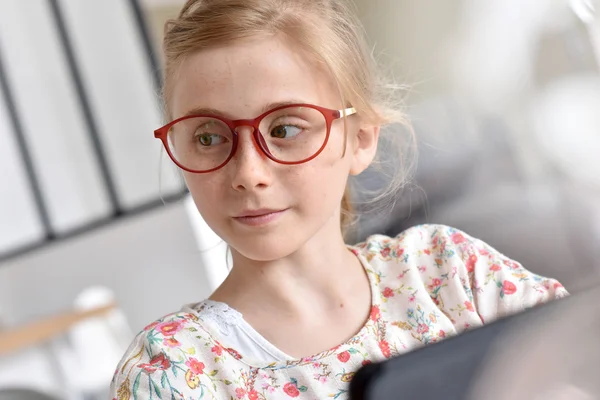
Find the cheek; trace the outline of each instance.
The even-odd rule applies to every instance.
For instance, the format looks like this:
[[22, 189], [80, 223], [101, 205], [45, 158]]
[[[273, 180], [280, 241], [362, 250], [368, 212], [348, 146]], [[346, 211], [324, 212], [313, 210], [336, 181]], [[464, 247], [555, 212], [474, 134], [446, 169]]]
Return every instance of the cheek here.
[[335, 146], [327, 146], [325, 150], [315, 159], [303, 165], [297, 166], [293, 176], [295, 181], [290, 183], [296, 193], [298, 200], [311, 207], [324, 208], [330, 208], [337, 205], [341, 199], [343, 195], [349, 173], [350, 165], [347, 151], [346, 156], [342, 157], [342, 143], [340, 142]]
[[332, 173], [338, 175], [344, 175], [344, 178], [348, 176], [352, 158], [352, 135], [349, 131], [347, 139], [343, 129], [343, 125], [339, 125], [338, 129], [332, 129], [329, 140], [326, 147], [320, 155], [315, 160], [319, 169], [328, 170], [328, 173]]
[[218, 179], [218, 174], [194, 174], [186, 172], [184, 174], [184, 179], [189, 190], [199, 210], [204, 214], [204, 210], [209, 210], [212, 204], [220, 204], [216, 199], [223, 194], [218, 190], [223, 188], [223, 184]]
[[346, 127], [347, 131], [346, 133], [343, 120], [337, 120], [339, 121], [334, 121], [327, 145], [324, 151], [328, 153], [328, 159], [333, 163], [342, 162], [349, 166], [351, 163], [352, 157], [357, 140], [357, 136], [359, 129], [358, 124], [354, 121], [346, 121], [347, 125]]

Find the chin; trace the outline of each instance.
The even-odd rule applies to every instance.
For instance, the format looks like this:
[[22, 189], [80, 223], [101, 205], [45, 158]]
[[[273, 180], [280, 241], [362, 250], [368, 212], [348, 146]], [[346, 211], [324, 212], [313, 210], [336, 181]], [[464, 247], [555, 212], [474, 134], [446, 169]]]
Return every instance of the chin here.
[[288, 237], [280, 235], [253, 235], [255, 236], [243, 238], [238, 237], [229, 241], [231, 248], [245, 258], [255, 261], [266, 262], [275, 261], [286, 257], [297, 251], [302, 245], [301, 241]]

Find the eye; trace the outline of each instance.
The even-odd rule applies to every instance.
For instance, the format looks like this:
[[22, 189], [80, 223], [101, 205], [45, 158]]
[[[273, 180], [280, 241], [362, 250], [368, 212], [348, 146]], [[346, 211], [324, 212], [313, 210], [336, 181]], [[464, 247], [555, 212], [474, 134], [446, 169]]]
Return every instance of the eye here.
[[225, 139], [222, 135], [205, 133], [201, 133], [203, 134], [196, 135], [196, 137], [201, 146], [206, 147], [207, 147], [223, 143]]
[[291, 138], [296, 136], [302, 132], [302, 128], [296, 126], [290, 125], [279, 125], [271, 129], [270, 133], [271, 137], [283, 139], [286, 138]]

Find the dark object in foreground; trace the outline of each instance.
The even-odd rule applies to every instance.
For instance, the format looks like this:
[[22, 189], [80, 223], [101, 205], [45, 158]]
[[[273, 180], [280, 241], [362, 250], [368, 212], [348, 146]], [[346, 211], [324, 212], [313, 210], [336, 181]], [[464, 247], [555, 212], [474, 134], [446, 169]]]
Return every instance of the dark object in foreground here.
[[600, 345], [597, 334], [600, 330], [600, 285], [571, 296], [501, 320], [443, 341], [386, 361], [365, 366], [358, 371], [350, 385], [351, 400], [434, 399], [521, 399], [544, 398], [544, 394], [563, 394], [569, 398], [596, 398], [600, 393], [600, 383], [594, 375], [600, 360]]

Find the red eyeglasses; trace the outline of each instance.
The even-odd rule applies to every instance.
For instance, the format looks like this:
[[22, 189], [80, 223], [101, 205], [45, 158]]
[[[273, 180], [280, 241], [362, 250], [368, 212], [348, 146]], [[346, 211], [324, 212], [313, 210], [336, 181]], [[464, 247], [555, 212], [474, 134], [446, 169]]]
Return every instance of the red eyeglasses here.
[[167, 152], [174, 163], [184, 170], [194, 173], [205, 173], [217, 170], [227, 164], [236, 152], [239, 139], [238, 127], [252, 126], [254, 139], [266, 156], [277, 163], [290, 165], [308, 162], [318, 156], [326, 146], [329, 138], [332, 122], [337, 119], [355, 114], [356, 110], [352, 108], [334, 110], [308, 104], [293, 104], [274, 108], [253, 119], [231, 120], [215, 115], [192, 115], [177, 119], [154, 131], [155, 137], [161, 140]]

